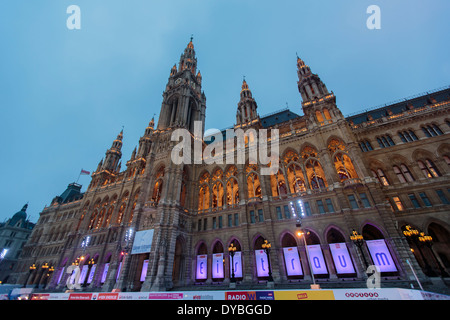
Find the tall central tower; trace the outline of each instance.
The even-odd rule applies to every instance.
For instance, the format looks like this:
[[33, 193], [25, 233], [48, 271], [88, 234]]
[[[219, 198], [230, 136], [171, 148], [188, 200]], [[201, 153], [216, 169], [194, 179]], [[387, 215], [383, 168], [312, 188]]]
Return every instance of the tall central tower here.
[[206, 107], [206, 97], [202, 89], [202, 77], [200, 71], [197, 72], [197, 59], [195, 55], [194, 45], [191, 39], [180, 58], [178, 66], [174, 65], [171, 70], [168, 82], [165, 90], [163, 94], [163, 100], [157, 128], [159, 130], [164, 130], [168, 128], [186, 128], [192, 132], [194, 128], [194, 121], [202, 121], [202, 135], [204, 131], [204, 127]]

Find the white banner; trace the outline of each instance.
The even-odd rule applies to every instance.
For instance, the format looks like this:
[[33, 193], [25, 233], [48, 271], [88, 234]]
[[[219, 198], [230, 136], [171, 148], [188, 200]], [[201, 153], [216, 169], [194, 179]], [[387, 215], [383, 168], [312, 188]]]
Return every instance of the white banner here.
[[294, 276], [303, 275], [302, 269], [299, 256], [297, 247], [285, 247], [283, 249], [287, 274], [289, 276]]
[[232, 260], [231, 255], [229, 259], [230, 261], [230, 279], [232, 275], [232, 271], [233, 265], [232, 267], [232, 262], [234, 262], [234, 268], [235, 278], [239, 278], [243, 277], [242, 270], [242, 255], [240, 251], [236, 251]]
[[215, 279], [220, 279], [224, 278], [224, 272], [223, 253], [215, 253], [217, 254], [213, 254], [212, 265], [212, 278]]
[[207, 255], [198, 255], [197, 258], [197, 262], [196, 279], [199, 280], [203, 280], [207, 279]]
[[326, 274], [328, 273], [326, 264], [323, 255], [321, 247], [321, 245], [308, 245], [307, 248], [310, 261], [312, 269], [314, 274]]
[[352, 261], [345, 243], [329, 243], [330, 250], [336, 269], [337, 274], [354, 274], [355, 270]]
[[264, 250], [255, 250], [255, 255], [257, 270], [257, 276], [260, 277], [267, 277], [269, 276], [269, 272], [268, 261], [267, 255]]
[[150, 252], [153, 239], [154, 229], [148, 229], [150, 230], [145, 230], [136, 232], [134, 240], [131, 254], [137, 254], [146, 253]]
[[372, 260], [380, 272], [396, 272], [397, 269], [390, 253], [387, 247], [384, 239], [379, 239], [377, 240], [366, 240], [366, 243], [372, 258]]

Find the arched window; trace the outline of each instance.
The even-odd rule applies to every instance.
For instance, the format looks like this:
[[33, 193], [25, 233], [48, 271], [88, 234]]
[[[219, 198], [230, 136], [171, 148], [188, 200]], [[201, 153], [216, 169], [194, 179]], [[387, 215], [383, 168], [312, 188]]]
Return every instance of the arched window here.
[[199, 191], [199, 198], [198, 209], [199, 211], [204, 210], [208, 210], [210, 206], [210, 197], [209, 186], [205, 184], [203, 185], [202, 185]]
[[440, 172], [439, 171], [435, 165], [430, 159], [426, 159], [425, 161], [419, 160], [418, 163], [419, 168], [421, 169], [424, 174], [426, 178], [432, 178], [441, 176]]
[[378, 180], [380, 184], [384, 186], [388, 186], [390, 185], [389, 181], [386, 176], [383, 170], [379, 168], [375, 171], [376, 170], [371, 170], [373, 176]]
[[290, 165], [289, 166], [287, 170], [288, 179], [291, 193], [296, 193], [305, 192], [306, 188], [304, 179], [302, 171], [300, 166], [294, 163]]
[[247, 172], [250, 172], [247, 177], [248, 198], [250, 200], [256, 198], [262, 198], [262, 196], [260, 182], [258, 174], [254, 171], [258, 170], [251, 165], [250, 164], [247, 168]]
[[280, 196], [284, 196], [287, 194], [287, 190], [285, 181], [284, 176], [280, 168], [277, 173], [270, 176], [271, 180], [272, 197], [273, 196], [275, 197]]
[[326, 188], [326, 181], [324, 177], [324, 172], [322, 167], [318, 161], [314, 159], [309, 159], [305, 167], [309, 178], [309, 182], [311, 186], [312, 189], [317, 189]]

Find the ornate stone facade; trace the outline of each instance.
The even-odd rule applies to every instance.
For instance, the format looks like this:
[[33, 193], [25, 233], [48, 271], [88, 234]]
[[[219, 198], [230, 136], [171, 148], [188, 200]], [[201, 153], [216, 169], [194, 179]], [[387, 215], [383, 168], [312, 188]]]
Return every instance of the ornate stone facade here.
[[[39, 267], [45, 263], [55, 267], [46, 286], [46, 290], [65, 290], [68, 277], [67, 267], [75, 263], [85, 267], [84, 290], [107, 291], [114, 289], [138, 291], [229, 287], [231, 278], [228, 248], [232, 242], [241, 256], [242, 273], [237, 279], [237, 286], [243, 288], [265, 287], [268, 277], [258, 273], [256, 255], [266, 240], [271, 243], [270, 259], [273, 282], [276, 287], [306, 287], [312, 282], [305, 243], [322, 251], [327, 273], [314, 275], [322, 286], [366, 286], [366, 264], [376, 264], [366, 243], [360, 250], [350, 239], [353, 229], [367, 240], [383, 239], [397, 271], [382, 272], [383, 286], [408, 286], [414, 279], [408, 261], [425, 284], [432, 276], [449, 274], [450, 146], [450, 88], [444, 89], [345, 118], [337, 106], [335, 96], [301, 59], [297, 60], [298, 86], [302, 99], [303, 117], [287, 109], [260, 118], [257, 112], [257, 104], [245, 79], [237, 109], [235, 130], [279, 129], [279, 170], [271, 175], [260, 175], [261, 164], [251, 164], [247, 154], [243, 164], [174, 164], [170, 155], [177, 142], [171, 140], [173, 131], [179, 127], [194, 132], [195, 121], [202, 121], [201, 134], [205, 131], [206, 100], [192, 40], [180, 58], [179, 65], [172, 68], [163, 99], [157, 127], [152, 119], [123, 171], [120, 164], [123, 132], [119, 134], [93, 174], [91, 182], [84, 195], [79, 193], [80, 186], [71, 183], [72, 196], [58, 197], [43, 211], [30, 239], [24, 248], [15, 275], [16, 283], [43, 284], [46, 277]], [[135, 233], [145, 230], [154, 230], [150, 252], [138, 254], [131, 253], [133, 241], [125, 237], [130, 227]], [[352, 273], [339, 273], [329, 245], [345, 243], [354, 268]], [[303, 275], [288, 275], [283, 248], [296, 248], [301, 262]], [[403, 231], [409, 225], [432, 236], [434, 245], [430, 248], [405, 237]], [[214, 279], [215, 255], [222, 258], [224, 275]], [[200, 280], [197, 274], [198, 256], [204, 256], [206, 277]], [[228, 147], [217, 157], [237, 157], [237, 150]], [[298, 236], [297, 217], [301, 217], [302, 236]], [[28, 271], [32, 263], [38, 266], [37, 271]], [[250, 134], [245, 143], [252, 143]], [[204, 150], [209, 145], [201, 141]]]

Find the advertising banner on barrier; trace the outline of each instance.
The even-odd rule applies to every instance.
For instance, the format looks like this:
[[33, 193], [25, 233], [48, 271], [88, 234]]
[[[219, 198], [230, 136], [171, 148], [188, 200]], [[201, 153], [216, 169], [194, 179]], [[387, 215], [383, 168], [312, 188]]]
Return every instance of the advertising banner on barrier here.
[[232, 291], [230, 292], [225, 292], [225, 300], [241, 301], [244, 300], [274, 300], [274, 291]]
[[323, 255], [321, 247], [321, 245], [308, 245], [307, 248], [311, 265], [314, 274], [327, 274], [328, 272], [326, 264]]
[[224, 277], [224, 270], [223, 253], [217, 253], [212, 255], [212, 278], [215, 279], [223, 279]]
[[373, 261], [375, 265], [379, 268], [380, 272], [396, 272], [397, 270], [396, 266], [390, 253], [387, 247], [384, 239], [379, 239], [377, 240], [366, 240], [366, 243]]
[[346, 243], [330, 243], [329, 245], [331, 254], [335, 265], [337, 274], [351, 274], [356, 273], [350, 256], [347, 248]]
[[283, 250], [287, 275], [290, 276], [296, 276], [303, 275], [302, 269], [299, 256], [297, 247], [284, 247]]
[[197, 260], [196, 279], [199, 280], [203, 280], [207, 279], [207, 255], [199, 255], [197, 256]]
[[274, 291], [275, 300], [335, 300], [334, 293], [333, 295], [333, 290], [305, 290], [303, 291]]
[[230, 278], [232, 273], [231, 271], [233, 267], [232, 264], [233, 261], [234, 263], [234, 268], [235, 278], [241, 278], [243, 277], [242, 270], [242, 255], [240, 251], [236, 251], [232, 260], [230, 256]]

